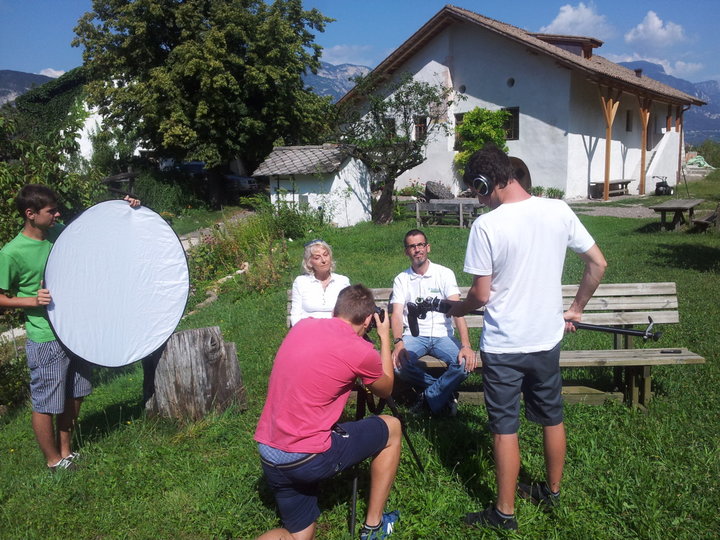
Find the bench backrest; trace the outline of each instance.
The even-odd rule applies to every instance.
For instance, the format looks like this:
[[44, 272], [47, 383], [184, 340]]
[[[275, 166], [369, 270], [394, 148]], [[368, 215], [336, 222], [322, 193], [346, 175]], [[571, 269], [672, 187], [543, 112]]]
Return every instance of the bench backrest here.
[[[648, 317], [652, 317], [654, 322], [659, 324], [675, 323], [679, 322], [679, 316], [676, 286], [675, 282], [602, 284], [598, 288], [586, 307], [583, 317], [584, 323], [610, 326], [639, 325], [648, 324]], [[387, 309], [392, 288], [371, 288], [378, 306]], [[578, 285], [564, 285], [562, 289], [564, 308], [569, 308], [578, 289]], [[465, 319], [469, 327], [482, 327], [482, 315], [467, 315]], [[470, 287], [460, 287], [461, 297], [466, 297]], [[291, 291], [288, 291], [288, 325], [289, 327], [290, 299]]]

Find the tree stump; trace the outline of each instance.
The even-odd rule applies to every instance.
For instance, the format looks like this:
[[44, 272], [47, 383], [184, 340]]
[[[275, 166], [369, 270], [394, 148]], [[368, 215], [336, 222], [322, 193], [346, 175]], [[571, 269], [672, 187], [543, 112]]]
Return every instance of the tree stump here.
[[235, 343], [224, 343], [219, 326], [180, 331], [172, 335], [162, 351], [143, 361], [145, 378], [144, 385], [146, 412], [151, 416], [198, 420], [211, 411], [223, 411], [233, 402], [245, 409], [247, 397], [237, 357]]

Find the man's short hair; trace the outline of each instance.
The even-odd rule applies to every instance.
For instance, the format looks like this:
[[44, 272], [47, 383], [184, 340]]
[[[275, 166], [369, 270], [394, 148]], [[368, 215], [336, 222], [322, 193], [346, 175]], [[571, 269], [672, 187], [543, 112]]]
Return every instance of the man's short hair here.
[[333, 316], [340, 317], [349, 321], [354, 324], [362, 324], [369, 315], [375, 312], [375, 301], [372, 293], [368, 288], [361, 284], [355, 284], [344, 288], [339, 294], [334, 309]]
[[16, 207], [21, 216], [25, 218], [25, 211], [28, 209], [38, 212], [43, 208], [50, 205], [57, 205], [59, 198], [55, 192], [50, 188], [44, 185], [38, 184], [27, 184], [18, 193], [15, 200]]
[[422, 231], [418, 229], [412, 229], [405, 234], [403, 242], [404, 246], [408, 245], [407, 244], [407, 239], [412, 236], [422, 235], [424, 239], [425, 242], [427, 242], [427, 235]]
[[472, 154], [466, 165], [463, 180], [466, 185], [472, 186], [474, 180], [480, 176], [484, 176], [490, 180], [498, 187], [505, 187], [510, 179], [514, 174], [509, 157], [502, 150], [492, 143], [488, 143], [481, 149]]

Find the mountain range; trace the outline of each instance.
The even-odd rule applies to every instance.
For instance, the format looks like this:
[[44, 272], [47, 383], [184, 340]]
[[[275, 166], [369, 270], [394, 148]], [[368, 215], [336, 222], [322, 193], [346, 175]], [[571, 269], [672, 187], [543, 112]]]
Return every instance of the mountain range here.
[[0, 105], [10, 102], [30, 89], [41, 85], [53, 79], [47, 76], [9, 70], [0, 70]]
[[[685, 114], [685, 140], [691, 144], [697, 144], [707, 139], [720, 140], [720, 81], [712, 80], [695, 83], [666, 74], [661, 65], [645, 61], [636, 61], [619, 64], [632, 69], [643, 69], [643, 74], [707, 102], [707, 105], [700, 107], [691, 107]], [[335, 102], [348, 92], [354, 85], [353, 78], [366, 74], [372, 69], [366, 66], [350, 64], [333, 65], [322, 61], [317, 74], [307, 74], [304, 78], [305, 84], [318, 94], [324, 96], [331, 96]], [[0, 104], [11, 101], [29, 89], [49, 81], [50, 77], [9, 70], [0, 70]]]

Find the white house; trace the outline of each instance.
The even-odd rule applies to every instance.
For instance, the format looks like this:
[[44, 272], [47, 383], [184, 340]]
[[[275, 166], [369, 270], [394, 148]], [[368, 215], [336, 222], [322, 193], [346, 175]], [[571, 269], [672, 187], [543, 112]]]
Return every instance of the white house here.
[[[506, 128], [509, 152], [529, 174], [532, 185], [563, 189], [567, 198], [587, 197], [594, 187], [604, 188], [616, 179], [628, 182], [629, 192], [641, 194], [655, 190], [654, 176], [665, 176], [671, 185], [677, 183], [683, 154], [682, 114], [692, 105], [704, 105], [703, 101], [594, 54], [602, 42], [593, 38], [536, 34], [448, 4], [379, 65], [372, 73], [390, 79], [406, 72], [419, 80], [445, 84], [467, 99], [457, 101], [446, 120], [455, 125], [462, 121], [463, 113], [478, 107], [509, 110], [512, 117]], [[436, 133], [428, 145], [426, 162], [398, 177], [397, 186], [402, 187], [413, 181], [441, 181], [456, 191], [461, 189], [459, 177], [453, 166], [455, 136]], [[416, 132], [424, 133], [421, 118]], [[351, 90], [342, 100], [347, 100], [354, 94]]]
[[322, 211], [325, 220], [341, 227], [351, 226], [364, 221], [369, 221], [371, 217], [371, 209], [370, 174], [364, 165], [337, 145], [276, 147], [252, 174], [256, 177], [261, 176], [269, 178], [272, 204], [284, 201]]

